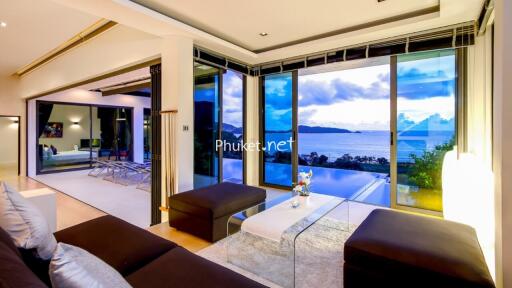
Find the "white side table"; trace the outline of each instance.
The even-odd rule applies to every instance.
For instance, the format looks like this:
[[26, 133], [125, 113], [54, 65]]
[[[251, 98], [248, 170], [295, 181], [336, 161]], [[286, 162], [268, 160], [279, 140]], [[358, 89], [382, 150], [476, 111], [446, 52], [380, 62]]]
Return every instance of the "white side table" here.
[[31, 190], [21, 191], [19, 193], [27, 199], [39, 209], [47, 221], [52, 233], [56, 231], [57, 226], [56, 215], [56, 194], [52, 189], [45, 188]]

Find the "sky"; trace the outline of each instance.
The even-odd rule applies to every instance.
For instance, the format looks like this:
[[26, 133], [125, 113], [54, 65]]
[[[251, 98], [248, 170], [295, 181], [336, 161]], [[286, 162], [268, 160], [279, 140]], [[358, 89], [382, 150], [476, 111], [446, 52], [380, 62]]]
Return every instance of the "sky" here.
[[[298, 117], [299, 125], [334, 127], [352, 130], [389, 130], [390, 102], [389, 65], [381, 65], [353, 69], [299, 76], [298, 91]], [[401, 62], [398, 62], [398, 130], [409, 130], [427, 125], [432, 130], [453, 130], [453, 122], [455, 107], [455, 62], [454, 55]], [[291, 129], [292, 78], [290, 73], [265, 76], [265, 117], [266, 130], [282, 131]], [[241, 74], [228, 70], [223, 76], [223, 122], [239, 127], [243, 126], [243, 82]], [[196, 99], [213, 99], [214, 89], [205, 89], [201, 91], [196, 91]]]
[[[308, 75], [299, 76], [298, 92], [299, 96], [299, 125], [336, 127], [352, 130], [389, 130], [390, 104], [389, 65], [375, 66]], [[404, 62], [398, 64], [398, 101], [399, 129], [413, 129], [423, 121], [427, 121], [431, 130], [445, 130], [453, 128], [449, 121], [454, 118], [454, 108], [455, 66], [454, 55], [435, 58]]]
[[[242, 127], [243, 119], [243, 78], [242, 74], [228, 70], [223, 75], [223, 122], [233, 125], [237, 127]], [[217, 83], [216, 86], [210, 84], [206, 85], [195, 86], [194, 97], [194, 101], [206, 101], [213, 102], [217, 96], [216, 92], [218, 88]]]

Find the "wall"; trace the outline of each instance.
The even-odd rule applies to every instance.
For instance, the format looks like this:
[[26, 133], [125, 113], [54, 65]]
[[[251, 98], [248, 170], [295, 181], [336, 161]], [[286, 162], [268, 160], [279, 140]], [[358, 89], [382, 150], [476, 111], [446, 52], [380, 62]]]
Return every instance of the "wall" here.
[[21, 132], [20, 145], [21, 149], [20, 154], [20, 161], [21, 175], [25, 174], [25, 149], [22, 147], [25, 147], [25, 127], [26, 123], [25, 114], [25, 104], [24, 100], [20, 98], [20, 83], [18, 78], [11, 76], [0, 75], [0, 115], [15, 116], [21, 116], [19, 127]]
[[0, 117], [0, 136], [2, 139], [0, 142], [0, 166], [16, 167], [17, 170], [18, 154], [18, 134], [19, 124], [14, 123], [13, 120], [17, 118], [12, 119], [9, 117]]
[[467, 88], [467, 117], [466, 121], [467, 127], [467, 152], [474, 156], [476, 167], [479, 171], [478, 182], [471, 186], [479, 189], [469, 189], [460, 193], [467, 196], [472, 193], [464, 202], [464, 206], [459, 202], [462, 195], [453, 199], [457, 202], [452, 205], [457, 210], [453, 212], [454, 218], [446, 217], [451, 211], [445, 208], [445, 217], [452, 220], [468, 224], [475, 228], [490, 271], [495, 277], [495, 222], [494, 215], [496, 209], [494, 199], [494, 187], [492, 179], [492, 85], [492, 35], [493, 31], [492, 26], [488, 26], [486, 33], [482, 36], [476, 37], [474, 46], [468, 47], [467, 52], [467, 80], [465, 84]]
[[493, 136], [493, 159], [495, 179], [496, 227], [496, 251], [497, 283], [498, 287], [512, 287], [512, 241], [512, 151], [509, 147], [512, 147], [512, 105], [512, 76], [512, 36], [510, 32], [512, 28], [512, 1], [506, 0], [496, 0], [495, 7], [494, 59], [494, 71]]
[[[32, 100], [28, 101], [28, 117], [29, 131], [36, 131], [35, 120], [35, 107], [36, 100], [63, 102], [71, 102], [81, 104], [87, 104], [113, 106], [120, 107], [129, 107], [133, 108], [133, 135], [134, 161], [142, 163], [143, 161], [144, 146], [143, 142], [144, 108], [151, 108], [151, 102], [150, 98], [125, 95], [115, 95], [104, 97], [98, 92], [94, 92], [79, 88], [75, 88], [56, 93]], [[36, 142], [35, 133], [29, 133], [28, 146], [29, 147], [28, 154], [29, 159], [28, 164], [28, 175], [33, 176], [36, 172], [36, 163], [31, 159], [36, 159]], [[88, 131], [88, 123], [79, 122], [81, 127], [68, 127], [68, 131], [77, 134], [69, 143], [62, 143], [63, 150], [72, 150], [66, 147], [72, 147], [76, 141], [83, 138], [73, 131]], [[58, 121], [66, 123], [65, 118], [71, 119], [72, 114], [55, 116]], [[99, 130], [92, 136], [99, 139]], [[97, 124], [92, 126], [99, 127], [99, 119]], [[69, 120], [68, 125], [72, 124]], [[64, 134], [65, 139], [67, 134]], [[48, 139], [42, 140], [47, 141]]]

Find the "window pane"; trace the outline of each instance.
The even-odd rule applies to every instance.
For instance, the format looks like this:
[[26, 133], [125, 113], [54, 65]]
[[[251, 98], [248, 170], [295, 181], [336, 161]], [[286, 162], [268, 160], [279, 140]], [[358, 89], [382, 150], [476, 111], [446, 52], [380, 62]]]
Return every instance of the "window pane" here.
[[223, 151], [223, 180], [236, 183], [243, 183], [243, 152], [240, 145], [243, 141], [243, 75], [239, 73], [228, 70], [223, 75], [222, 113], [223, 124], [222, 135], [222, 139], [225, 144]]
[[447, 151], [452, 150], [455, 142], [455, 109], [456, 73], [454, 50], [442, 51], [412, 54], [398, 57], [397, 78], [397, 190], [397, 200], [398, 204], [429, 210], [442, 211], [442, 195], [441, 168], [444, 155]]
[[292, 78], [292, 73], [284, 73], [264, 77], [264, 107], [265, 111], [263, 143], [265, 147], [264, 156], [264, 183], [277, 185], [288, 186], [292, 186], [292, 163], [291, 159], [292, 149], [290, 140], [292, 137]]
[[38, 143], [39, 172], [43, 172], [63, 170], [77, 168], [89, 167], [91, 163], [91, 157], [96, 158], [97, 154], [94, 150], [91, 154], [90, 131], [90, 106], [84, 106], [44, 103], [38, 103]]
[[[390, 185], [389, 181], [390, 165], [390, 105], [389, 64], [384, 64], [344, 70], [339, 65], [333, 66], [325, 72], [316, 73], [306, 72], [299, 76], [298, 91], [298, 156], [299, 172], [312, 170], [314, 175], [311, 188], [313, 192], [327, 194], [345, 198], [355, 201], [390, 207]], [[382, 62], [388, 62], [386, 57]]]
[[132, 126], [132, 108], [92, 107], [93, 123], [93, 137], [92, 150], [98, 153], [98, 157], [103, 160], [129, 161], [133, 161]]
[[219, 69], [207, 65], [196, 63], [194, 69], [194, 187], [198, 188], [214, 184], [218, 182], [218, 167], [219, 159], [215, 147], [216, 141], [219, 137], [218, 129], [219, 125]]

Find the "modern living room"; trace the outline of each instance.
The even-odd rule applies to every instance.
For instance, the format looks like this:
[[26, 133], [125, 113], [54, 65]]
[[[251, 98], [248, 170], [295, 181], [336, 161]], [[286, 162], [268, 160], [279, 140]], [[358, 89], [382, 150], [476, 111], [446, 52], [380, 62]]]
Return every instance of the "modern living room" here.
[[510, 92], [511, 54], [512, 2], [504, 0], [384, 0], [308, 2], [304, 1], [222, 2], [143, 0], [40, 0], [0, 1], [0, 63], [0, 130], [3, 134], [0, 179], [0, 287], [500, 287], [512, 287], [512, 253], [506, 243], [512, 242], [510, 162]]

